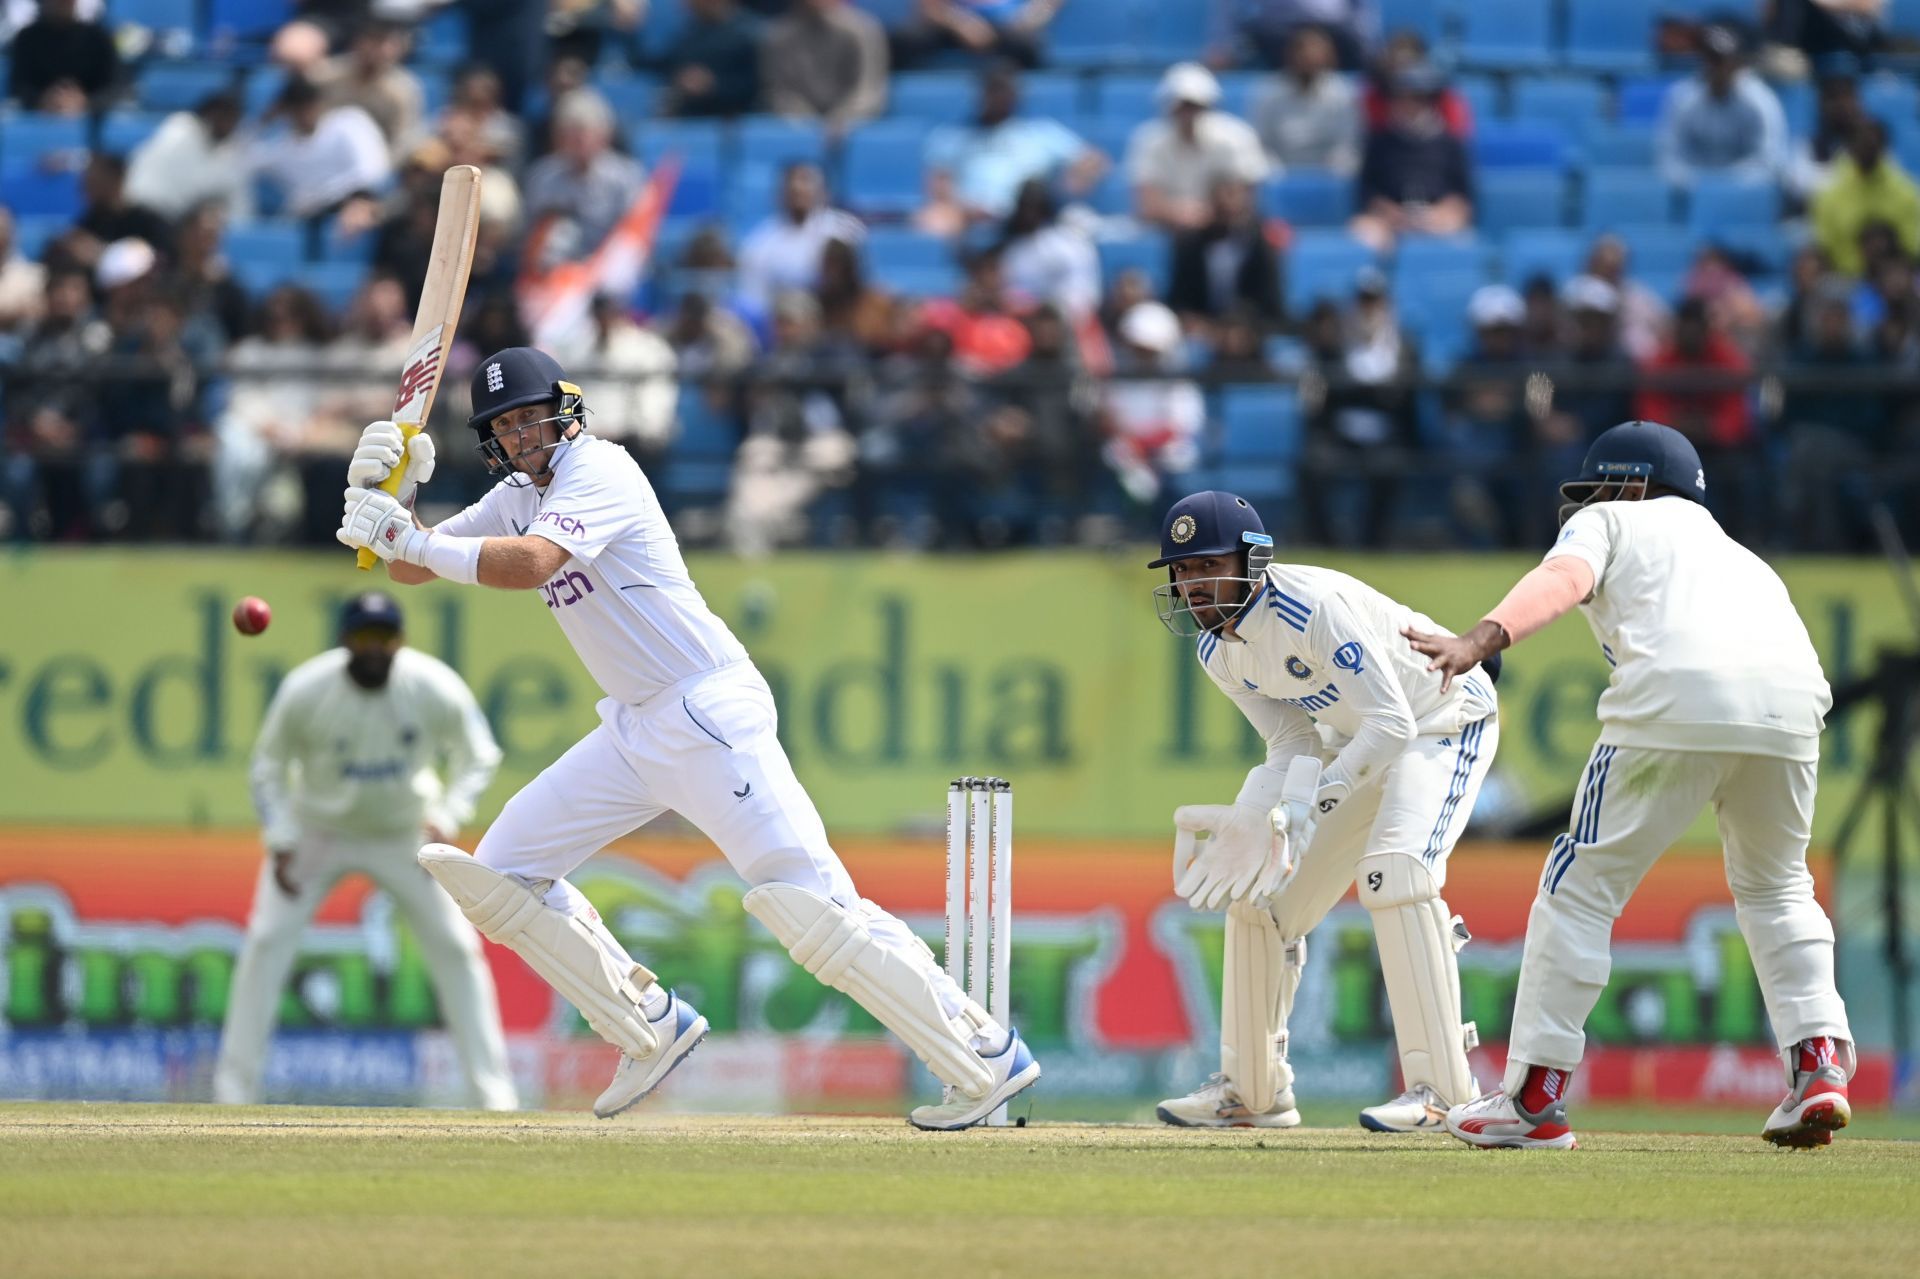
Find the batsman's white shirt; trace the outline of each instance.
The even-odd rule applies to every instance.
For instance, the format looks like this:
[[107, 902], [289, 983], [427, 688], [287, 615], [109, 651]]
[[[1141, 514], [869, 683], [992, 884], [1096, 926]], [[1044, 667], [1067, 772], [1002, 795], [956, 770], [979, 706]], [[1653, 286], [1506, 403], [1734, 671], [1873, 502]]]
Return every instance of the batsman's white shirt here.
[[347, 675], [348, 651], [331, 649], [301, 664], [285, 677], [270, 703], [252, 760], [253, 796], [269, 848], [295, 847], [303, 833], [416, 837], [429, 820], [455, 828], [467, 820], [501, 760], [501, 752], [470, 690], [453, 670], [432, 656], [404, 646], [395, 655], [388, 683], [377, 691], [362, 688]]
[[534, 533], [571, 552], [572, 560], [538, 591], [595, 682], [613, 701], [637, 707], [665, 689], [704, 672], [747, 659], [747, 651], [706, 604], [691, 579], [675, 537], [649, 481], [622, 446], [580, 434], [552, 452], [553, 479], [543, 488], [512, 480], [497, 485], [471, 507], [436, 526], [435, 531], [461, 536], [506, 537]]
[[1380, 778], [1417, 735], [1453, 735], [1496, 712], [1496, 699], [1484, 672], [1476, 670], [1442, 693], [1440, 675], [1426, 670], [1427, 659], [1413, 652], [1399, 632], [1407, 625], [1428, 633], [1446, 633], [1432, 620], [1349, 575], [1318, 567], [1272, 564], [1229, 638], [1209, 633], [1199, 637], [1196, 654], [1208, 675], [1240, 708], [1268, 744], [1268, 765], [1283, 771], [1295, 755], [1320, 753], [1315, 722], [1325, 723], [1347, 741], [1323, 775], [1322, 786], [1343, 783], [1355, 791]]
[[1592, 569], [1596, 589], [1582, 608], [1614, 671], [1598, 705], [1602, 745], [1763, 755], [1799, 761], [1815, 761], [1831, 695], [1812, 642], [1778, 575], [1724, 532], [1703, 505], [1671, 495], [1643, 502], [1600, 502], [1574, 513], [1546, 558], [1576, 556]]

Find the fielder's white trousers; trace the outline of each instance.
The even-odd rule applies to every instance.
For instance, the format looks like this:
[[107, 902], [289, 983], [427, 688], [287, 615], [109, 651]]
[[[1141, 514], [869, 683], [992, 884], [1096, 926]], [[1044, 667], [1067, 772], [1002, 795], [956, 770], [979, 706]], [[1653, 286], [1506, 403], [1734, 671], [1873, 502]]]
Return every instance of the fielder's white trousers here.
[[1754, 755], [1660, 750], [1597, 745], [1583, 773], [1568, 832], [1555, 839], [1531, 910], [1509, 1048], [1509, 1084], [1519, 1063], [1573, 1070], [1584, 1050], [1583, 1026], [1610, 977], [1610, 929], [1644, 874], [1710, 802], [1722, 837], [1728, 882], [1777, 1042], [1783, 1048], [1813, 1035], [1852, 1039], [1834, 978], [1832, 926], [1817, 900], [1806, 860], [1816, 785], [1816, 764]]
[[[855, 910], [862, 900], [778, 740], [775, 704], [765, 680], [750, 662], [743, 661], [682, 681], [637, 706], [603, 699], [598, 707], [602, 723], [509, 800], [474, 852], [480, 862], [524, 879], [553, 881], [547, 904], [577, 915], [595, 917], [590, 902], [563, 878], [608, 844], [668, 811], [676, 812], [708, 836], [750, 887], [773, 882], [799, 886]], [[947, 1016], [959, 1015], [965, 996], [935, 964], [904, 923], [876, 908], [866, 920], [876, 941], [937, 975], [935, 983]]]
[[450, 898], [414, 859], [424, 837], [372, 838], [308, 833], [301, 836], [290, 872], [299, 894], [288, 898], [275, 881], [270, 860], [262, 864], [244, 941], [233, 976], [214, 1080], [214, 1100], [227, 1105], [259, 1102], [267, 1043], [276, 1024], [280, 1000], [306, 926], [335, 885], [348, 874], [365, 874], [392, 899], [409, 923], [433, 981], [440, 1010], [458, 1052], [470, 1104], [487, 1109], [514, 1109], [518, 1103], [507, 1062], [496, 991], [476, 933]]

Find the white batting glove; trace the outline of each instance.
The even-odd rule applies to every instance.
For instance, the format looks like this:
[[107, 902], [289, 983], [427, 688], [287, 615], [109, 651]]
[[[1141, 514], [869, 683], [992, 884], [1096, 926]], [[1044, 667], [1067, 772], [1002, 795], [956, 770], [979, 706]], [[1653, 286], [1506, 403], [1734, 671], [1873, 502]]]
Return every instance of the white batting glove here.
[[1174, 871], [1176, 892], [1196, 910], [1211, 911], [1223, 909], [1231, 901], [1262, 899], [1279, 891], [1292, 876], [1294, 866], [1287, 838], [1274, 834], [1267, 811], [1248, 804], [1182, 806], [1175, 811], [1176, 839]]
[[430, 480], [435, 467], [436, 454], [431, 436], [422, 430], [407, 442], [398, 424], [390, 421], [370, 423], [364, 430], [350, 461], [347, 473], [348, 485], [359, 488], [373, 488], [387, 479], [396, 466], [404, 466], [403, 481], [396, 498], [404, 505], [411, 507], [417, 486]]
[[350, 488], [344, 491], [344, 507], [341, 526], [336, 535], [340, 542], [351, 548], [370, 550], [384, 562], [396, 560], [423, 566], [425, 546], [430, 534], [415, 524], [412, 515], [395, 497], [377, 489]]

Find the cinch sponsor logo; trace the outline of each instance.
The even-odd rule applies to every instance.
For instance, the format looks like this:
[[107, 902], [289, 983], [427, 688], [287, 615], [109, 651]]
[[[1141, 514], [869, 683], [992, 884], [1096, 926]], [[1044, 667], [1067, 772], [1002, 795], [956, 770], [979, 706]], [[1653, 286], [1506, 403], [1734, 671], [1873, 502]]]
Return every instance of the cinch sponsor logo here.
[[568, 570], [539, 588], [549, 608], [556, 609], [576, 604], [595, 591], [592, 582], [582, 573], [575, 570]]
[[548, 511], [540, 514], [534, 522], [536, 526], [542, 524], [551, 524], [563, 532], [579, 536], [586, 536], [588, 526], [575, 517], [556, 512]]

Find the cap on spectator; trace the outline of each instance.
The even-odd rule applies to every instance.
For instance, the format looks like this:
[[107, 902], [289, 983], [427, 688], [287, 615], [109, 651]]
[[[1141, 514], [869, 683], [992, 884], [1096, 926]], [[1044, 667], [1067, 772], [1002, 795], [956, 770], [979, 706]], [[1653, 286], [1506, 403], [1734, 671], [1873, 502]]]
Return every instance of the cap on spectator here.
[[1198, 62], [1180, 62], [1168, 68], [1158, 86], [1156, 96], [1162, 108], [1166, 109], [1182, 103], [1192, 103], [1204, 107], [1213, 107], [1221, 98], [1221, 88], [1214, 74]]
[[106, 246], [101, 253], [95, 269], [95, 281], [98, 288], [108, 291], [139, 280], [152, 270], [156, 261], [155, 251], [146, 241], [136, 238], [122, 238]]
[[1739, 32], [1729, 24], [1717, 22], [1707, 25], [1702, 29], [1699, 37], [1702, 50], [1710, 56], [1718, 58], [1737, 57], [1743, 50], [1743, 41]]
[[1521, 325], [1525, 315], [1525, 304], [1520, 295], [1508, 285], [1493, 284], [1483, 286], [1472, 295], [1468, 305], [1468, 317], [1475, 328]]
[[1610, 315], [1617, 313], [1619, 306], [1619, 292], [1610, 284], [1594, 276], [1583, 274], [1571, 277], [1562, 288], [1561, 301], [1569, 310], [1598, 312]]
[[1139, 302], [1126, 312], [1120, 323], [1120, 336], [1127, 343], [1161, 355], [1168, 355], [1178, 348], [1181, 338], [1179, 321], [1172, 310], [1157, 301]]
[[553, 117], [556, 128], [574, 127], [611, 132], [614, 126], [614, 118], [610, 107], [604, 98], [592, 89], [569, 90], [556, 104]]

